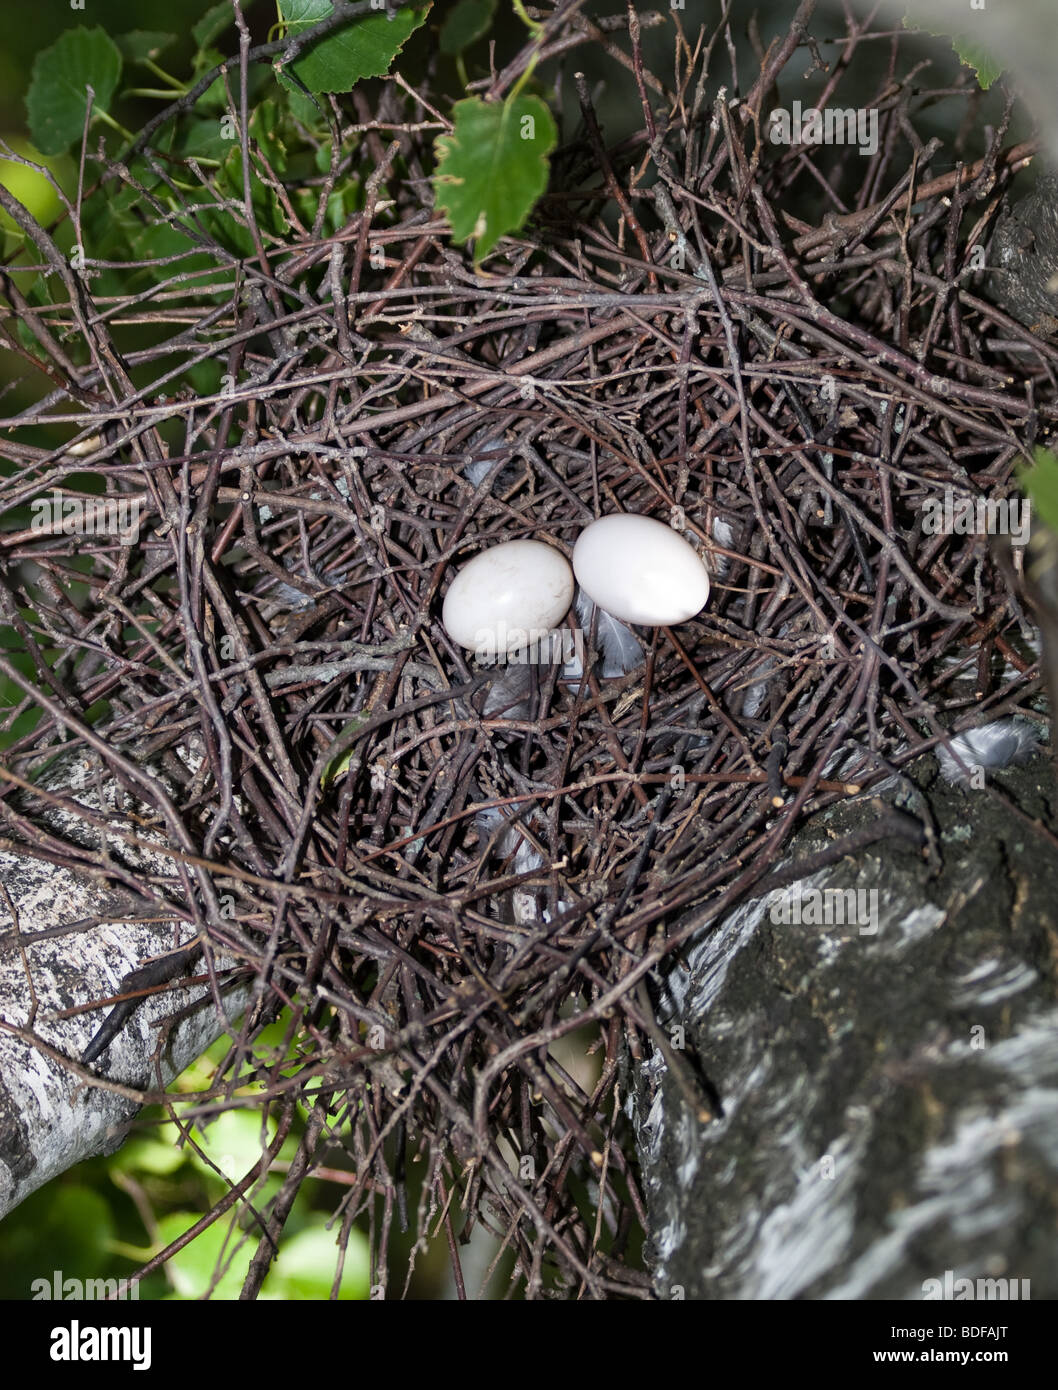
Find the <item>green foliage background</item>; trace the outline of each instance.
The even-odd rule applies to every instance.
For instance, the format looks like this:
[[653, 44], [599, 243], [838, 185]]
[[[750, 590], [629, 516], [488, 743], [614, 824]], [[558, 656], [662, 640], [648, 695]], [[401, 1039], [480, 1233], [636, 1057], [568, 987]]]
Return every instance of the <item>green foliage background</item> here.
[[[134, 1135], [114, 1155], [82, 1163], [33, 1194], [0, 1224], [0, 1298], [22, 1299], [40, 1296], [39, 1279], [52, 1286], [54, 1270], [67, 1280], [127, 1279], [156, 1252], [186, 1231], [256, 1163], [262, 1148], [261, 1120], [254, 1109], [230, 1110], [191, 1130], [198, 1149], [180, 1145], [177, 1128], [157, 1109], [145, 1112]], [[260, 1235], [237, 1207], [236, 1214], [221, 1218], [140, 1285], [139, 1299], [236, 1298]], [[302, 1186], [280, 1244], [280, 1254], [263, 1284], [262, 1299], [329, 1298], [337, 1259], [335, 1232], [325, 1225], [337, 1201], [328, 1183], [316, 1182]], [[365, 1299], [370, 1288], [366, 1239], [355, 1231], [350, 1240], [338, 1297], [345, 1299]], [[223, 1038], [169, 1088], [176, 1096], [203, 1088], [227, 1049]], [[273, 1172], [255, 1190], [252, 1200], [257, 1207], [274, 1195], [283, 1180], [283, 1163], [294, 1153], [294, 1141], [288, 1138]], [[282, 1046], [287, 1024], [281, 1019], [262, 1034], [257, 1051]]]

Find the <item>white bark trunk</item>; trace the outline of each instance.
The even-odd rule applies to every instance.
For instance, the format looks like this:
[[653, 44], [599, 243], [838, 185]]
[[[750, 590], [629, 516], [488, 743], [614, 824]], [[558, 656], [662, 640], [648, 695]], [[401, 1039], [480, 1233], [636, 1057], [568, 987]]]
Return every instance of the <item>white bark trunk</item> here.
[[[202, 1053], [245, 1007], [251, 987], [245, 981], [221, 993], [226, 1019], [219, 1016], [209, 983], [171, 988], [146, 998], [90, 1069], [79, 1060], [114, 1005], [61, 1017], [72, 1009], [120, 994], [123, 978], [149, 959], [195, 939], [195, 931], [181, 912], [167, 918], [156, 907], [159, 874], [175, 885], [173, 859], [163, 853], [140, 850], [103, 831], [71, 811], [50, 806], [37, 817], [54, 835], [101, 852], [96, 856], [155, 880], [152, 893], [142, 899], [101, 870], [72, 869], [18, 851], [0, 852], [0, 1218], [40, 1186], [86, 1157], [115, 1151], [142, 1105], [142, 1091], [161, 1089]], [[119, 791], [96, 767], [97, 787], [71, 791], [69, 786], [86, 783], [84, 755], [64, 755], [46, 771], [39, 784], [96, 812]], [[115, 821], [141, 838], [162, 844], [162, 837], [131, 818], [149, 813], [136, 802]], [[234, 963], [217, 955], [218, 973]], [[192, 973], [205, 974], [200, 956]], [[178, 891], [167, 892], [171, 904], [179, 901]]]

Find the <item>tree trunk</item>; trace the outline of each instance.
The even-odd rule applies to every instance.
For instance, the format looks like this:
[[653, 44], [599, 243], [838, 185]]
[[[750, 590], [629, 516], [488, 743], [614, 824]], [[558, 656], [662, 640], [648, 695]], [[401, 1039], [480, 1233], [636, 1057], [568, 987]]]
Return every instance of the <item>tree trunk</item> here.
[[[814, 876], [751, 901], [694, 940], [687, 957], [690, 971], [669, 974], [666, 1027], [718, 1096], [715, 1119], [700, 1125], [657, 1056], [635, 1095], [635, 1121], [649, 1198], [656, 1286], [661, 1296], [700, 1299], [916, 1299], [959, 1296], [958, 1278], [1011, 1282], [973, 1286], [977, 1296], [1053, 1298], [1058, 1294], [1058, 1255], [1053, 1236], [1058, 1216], [1058, 953], [1058, 842], [1049, 829], [1056, 785], [1049, 763], [1037, 756], [1030, 767], [1003, 772], [988, 790], [967, 790], [936, 780], [926, 798], [907, 777], [820, 814], [794, 840], [786, 868], [871, 824], [883, 802], [936, 820], [925, 851], [891, 838], [840, 860]], [[862, 890], [853, 925], [811, 925], [812, 889]]]
[[[180, 903], [173, 856], [134, 846], [76, 814], [74, 802], [97, 813], [106, 805], [109, 824], [161, 845], [165, 837], [143, 826], [147, 807], [134, 802], [117, 817], [112, 809], [119, 787], [84, 755], [63, 755], [48, 768], [38, 785], [64, 797], [66, 809], [32, 794], [21, 796], [20, 806], [42, 832], [34, 851], [7, 840], [0, 854], [0, 1218], [37, 1188], [83, 1159], [116, 1150], [149, 1091], [159, 1091], [215, 1040], [246, 1005], [250, 986], [241, 979], [220, 994], [225, 1015], [219, 1015], [209, 982], [191, 985], [183, 974], [139, 1004], [89, 1069], [80, 1060], [114, 1005], [99, 1005], [122, 992], [122, 979], [151, 959], [171, 954], [174, 946], [197, 938]], [[54, 841], [53, 836], [89, 852], [82, 867]], [[218, 955], [213, 959], [221, 983], [232, 962]], [[159, 911], [159, 895], [175, 907], [171, 916]], [[191, 969], [199, 976], [207, 973], [200, 954]], [[46, 852], [71, 861], [68, 865], [38, 856]], [[164, 960], [149, 973], [168, 974]]]

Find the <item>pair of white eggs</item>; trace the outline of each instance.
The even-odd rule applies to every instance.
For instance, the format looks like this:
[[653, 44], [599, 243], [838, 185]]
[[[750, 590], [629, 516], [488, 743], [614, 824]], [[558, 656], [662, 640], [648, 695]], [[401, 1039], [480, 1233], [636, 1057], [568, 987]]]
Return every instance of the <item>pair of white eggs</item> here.
[[478, 554], [460, 569], [445, 596], [441, 619], [450, 637], [466, 649], [498, 655], [522, 649], [540, 641], [566, 616], [573, 598], [575, 580], [598, 607], [620, 621], [647, 626], [668, 626], [691, 619], [707, 603], [710, 582], [703, 560], [682, 536], [660, 521], [636, 514], [614, 513], [594, 521], [581, 533], [573, 549], [572, 568], [563, 555], [551, 546], [534, 540], [505, 541]]

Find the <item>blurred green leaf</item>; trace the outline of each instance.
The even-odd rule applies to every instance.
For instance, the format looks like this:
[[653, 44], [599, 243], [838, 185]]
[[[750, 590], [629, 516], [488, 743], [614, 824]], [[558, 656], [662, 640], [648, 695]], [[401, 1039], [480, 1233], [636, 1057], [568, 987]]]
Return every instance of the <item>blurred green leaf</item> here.
[[51, 47], [37, 54], [26, 101], [31, 138], [44, 154], [60, 154], [82, 138], [87, 104], [87, 85], [93, 88], [93, 112], [106, 111], [120, 79], [123, 61], [118, 48], [102, 28], [90, 29], [80, 27], [66, 31]]
[[986, 92], [1003, 73], [1003, 65], [995, 60], [994, 56], [985, 49], [965, 36], [956, 36], [953, 40], [953, 48], [963, 64], [973, 68], [976, 73], [978, 84]]
[[[31, 1299], [31, 1282], [41, 1278], [51, 1280], [55, 1269], [60, 1270], [63, 1278], [102, 1278], [108, 1271], [101, 1266], [108, 1246], [117, 1235], [109, 1205], [102, 1195], [86, 1186], [65, 1182], [41, 1189], [22, 1204], [16, 1221], [5, 1221], [0, 1228], [0, 1263], [6, 1271], [19, 1270], [19, 1282], [26, 1284], [19, 1296]], [[46, 1252], [46, 1267], [41, 1252]]]
[[185, 374], [187, 381], [198, 396], [203, 397], [214, 395], [219, 392], [225, 365], [215, 359], [205, 359], [188, 367]]
[[[275, 1122], [270, 1120], [263, 1137], [260, 1115], [256, 1110], [223, 1111], [202, 1130], [194, 1129], [194, 1139], [208, 1159], [232, 1182], [239, 1181], [260, 1160], [264, 1148], [275, 1133]], [[200, 1154], [191, 1149], [190, 1159], [193, 1166], [207, 1176], [216, 1177], [215, 1172]]]
[[[330, 1297], [339, 1255], [335, 1231], [327, 1231], [321, 1217], [320, 1222], [305, 1229], [282, 1243], [277, 1258], [262, 1287], [262, 1296], [294, 1300], [324, 1300]], [[370, 1289], [370, 1260], [367, 1240], [354, 1228], [349, 1234], [338, 1297], [342, 1300], [367, 1299]]]
[[1028, 496], [1037, 515], [1051, 531], [1058, 535], [1058, 456], [1046, 448], [1036, 447], [1033, 467], [1019, 469], [1019, 481]]
[[[219, 1300], [238, 1300], [247, 1270], [258, 1243], [256, 1238], [246, 1238], [237, 1230], [231, 1232], [231, 1217], [225, 1216], [216, 1221], [170, 1258], [165, 1266], [174, 1283], [174, 1293], [169, 1297], [178, 1300], [197, 1300], [210, 1291], [210, 1297]], [[201, 1218], [197, 1213], [177, 1212], [163, 1217], [158, 1224], [158, 1243], [162, 1248], [180, 1237]], [[215, 1285], [214, 1279], [220, 1261], [223, 1275]]]
[[176, 41], [176, 35], [164, 32], [136, 30], [115, 37], [115, 42], [126, 61], [136, 63], [142, 63], [155, 60]]
[[[0, 182], [14, 195], [42, 226], [48, 226], [61, 212], [61, 203], [53, 183], [35, 169], [0, 156]], [[7, 136], [4, 141], [17, 153], [37, 164], [47, 167], [52, 173], [56, 183], [69, 185], [72, 169], [69, 159], [45, 159], [37, 149], [27, 141], [16, 136]], [[11, 235], [13, 241], [22, 241], [24, 233], [5, 210], [0, 210], [0, 231]]]
[[440, 48], [443, 53], [453, 56], [462, 52], [486, 34], [490, 29], [496, 8], [497, 0], [459, 0], [445, 19], [440, 35]]
[[199, 50], [202, 51], [208, 47], [234, 23], [234, 13], [230, 0], [219, 0], [219, 2], [206, 11], [202, 18], [192, 27], [192, 35]]
[[[213, 109], [219, 113], [228, 113], [228, 97], [223, 78], [219, 75], [197, 99], [195, 109], [200, 113]], [[225, 55], [214, 48], [198, 50], [192, 62], [192, 83], [225, 61]]]
[[974, 69], [980, 87], [987, 92], [1003, 71], [1003, 66], [967, 32], [962, 30], [955, 31], [934, 28], [935, 20], [919, 13], [917, 0], [908, 0], [903, 23], [905, 28], [926, 32], [936, 37], [950, 37], [952, 47], [962, 63]]
[[156, 1138], [147, 1136], [137, 1136], [127, 1141], [109, 1162], [113, 1171], [131, 1174], [144, 1173], [156, 1176], [169, 1176], [185, 1163], [185, 1154], [172, 1143], [166, 1143]]

